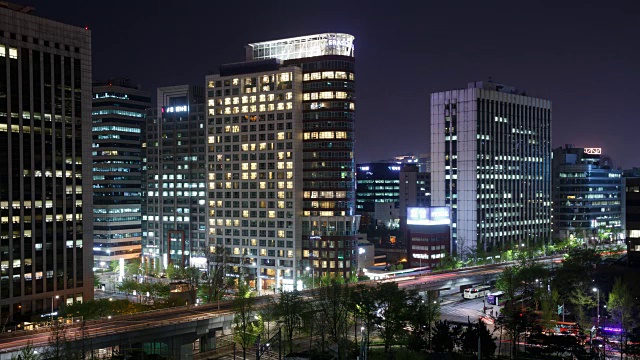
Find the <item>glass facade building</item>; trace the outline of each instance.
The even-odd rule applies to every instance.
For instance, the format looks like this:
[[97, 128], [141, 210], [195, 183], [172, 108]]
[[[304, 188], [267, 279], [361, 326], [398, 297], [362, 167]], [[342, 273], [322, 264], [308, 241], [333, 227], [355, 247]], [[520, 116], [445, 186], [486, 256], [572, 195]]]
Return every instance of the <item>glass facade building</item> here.
[[146, 199], [146, 211], [143, 215], [143, 260], [151, 263], [150, 267], [160, 271], [170, 265], [181, 267], [194, 266], [205, 269], [207, 265], [206, 257], [208, 252], [206, 233], [206, 166], [205, 157], [206, 137], [204, 91], [201, 86], [182, 85], [158, 88], [157, 93], [157, 110], [148, 112], [147, 123], [147, 147], [145, 195]]
[[397, 162], [376, 162], [374, 163], [358, 164], [356, 168], [356, 211], [360, 214], [375, 212], [375, 203], [391, 203], [398, 208], [400, 191], [400, 172], [405, 165]]
[[91, 219], [91, 111], [91, 34], [88, 30], [37, 17], [31, 14], [32, 8], [6, 4], [0, 10], [0, 132], [0, 321], [4, 324], [10, 321], [29, 320], [28, 314], [47, 313], [65, 303], [93, 299], [92, 223], [82, 219]]
[[440, 92], [431, 94], [431, 147], [432, 163], [431, 189], [433, 206], [449, 206], [452, 210], [452, 250], [465, 256], [474, 252], [478, 247], [490, 250], [508, 245], [550, 240], [551, 231], [551, 101], [530, 97], [512, 87], [490, 82], [473, 82], [465, 89]]
[[140, 257], [142, 232], [141, 223], [142, 189], [141, 184], [143, 172], [142, 163], [145, 155], [143, 145], [145, 141], [146, 123], [146, 112], [150, 105], [150, 94], [131, 86], [127, 79], [115, 79], [106, 82], [94, 83], [93, 88], [92, 130], [93, 182], [93, 201], [94, 267], [107, 268], [111, 261], [135, 259]]
[[622, 225], [622, 171], [613, 169], [610, 160], [601, 154], [601, 148], [578, 148], [567, 145], [553, 150], [553, 237], [557, 239], [567, 239], [572, 236], [588, 240], [596, 241], [601, 233], [621, 233]]

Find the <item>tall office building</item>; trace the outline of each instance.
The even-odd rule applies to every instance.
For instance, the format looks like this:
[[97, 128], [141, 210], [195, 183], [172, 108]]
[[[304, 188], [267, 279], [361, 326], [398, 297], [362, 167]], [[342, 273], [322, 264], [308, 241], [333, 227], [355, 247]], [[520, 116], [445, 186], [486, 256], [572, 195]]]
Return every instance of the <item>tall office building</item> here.
[[166, 268], [170, 265], [181, 267], [188, 266], [206, 268], [208, 251], [206, 235], [206, 178], [205, 143], [206, 139], [204, 91], [201, 86], [182, 85], [157, 88], [157, 110], [148, 113], [147, 121], [146, 204], [146, 212], [143, 216], [143, 262], [149, 261], [155, 269]]
[[488, 250], [510, 244], [525, 242], [548, 241], [551, 234], [551, 101], [530, 97], [512, 87], [490, 82], [471, 82], [467, 89], [452, 90], [431, 94], [431, 144], [432, 166], [431, 189], [433, 206], [449, 206], [452, 210], [452, 226], [453, 250], [465, 256], [479, 247]]
[[400, 194], [399, 175], [404, 165], [396, 162], [390, 162], [381, 161], [377, 162], [358, 164], [356, 168], [356, 211], [360, 214], [375, 213], [375, 203], [391, 203], [395, 209], [398, 207], [399, 197]]
[[31, 15], [33, 8], [14, 5], [5, 2], [0, 5], [0, 106], [0, 319], [4, 325], [9, 320], [19, 321], [29, 314], [49, 312], [63, 303], [93, 299], [92, 222], [83, 220], [91, 219], [91, 154], [91, 31]]
[[237, 273], [246, 275], [258, 289], [279, 288], [293, 288], [297, 276], [308, 266], [314, 267], [310, 275], [321, 276], [327, 273], [349, 276], [356, 260], [358, 218], [355, 214], [355, 187], [353, 149], [354, 101], [355, 97], [353, 36], [345, 34], [328, 33], [252, 44], [246, 47], [246, 62], [221, 66], [219, 75], [207, 76], [208, 98], [208, 140], [210, 231], [210, 243], [225, 247], [230, 254]]
[[429, 207], [431, 200], [431, 192], [430, 188], [431, 184], [431, 173], [419, 171], [420, 167], [417, 165], [404, 165], [399, 174], [399, 212], [401, 219], [406, 217], [408, 207]]
[[572, 236], [582, 238], [587, 241], [598, 239], [600, 235], [610, 234], [617, 237], [622, 229], [622, 205], [621, 201], [623, 189], [622, 176], [622, 171], [613, 169], [610, 158], [603, 156], [601, 148], [576, 148], [569, 144], [553, 150], [553, 237], [557, 239], [567, 239]]
[[93, 87], [92, 131], [93, 135], [92, 151], [94, 172], [93, 177], [93, 193], [94, 267], [107, 267], [111, 261], [136, 259], [140, 257], [141, 249], [142, 162], [145, 155], [143, 145], [145, 141], [146, 124], [145, 119], [147, 110], [150, 106], [150, 97], [149, 93], [131, 85], [129, 79], [113, 79], [105, 82], [94, 82]]

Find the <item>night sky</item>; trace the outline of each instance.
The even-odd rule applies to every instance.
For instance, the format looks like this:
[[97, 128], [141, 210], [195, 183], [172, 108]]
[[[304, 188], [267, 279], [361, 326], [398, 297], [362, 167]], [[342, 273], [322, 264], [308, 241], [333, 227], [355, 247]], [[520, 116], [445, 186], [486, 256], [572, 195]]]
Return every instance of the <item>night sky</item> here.
[[528, 95], [553, 100], [553, 147], [569, 143], [586, 147], [603, 147], [603, 153], [612, 156], [615, 166], [625, 168], [640, 165], [638, 154], [640, 126], [640, 1], [620, 1], [417, 1], [207, 1], [60, 1], [30, 1], [36, 8], [36, 15], [92, 29], [94, 79], [127, 76], [155, 94], [155, 87], [188, 83], [204, 85], [204, 75], [216, 72], [219, 64], [244, 61], [244, 44], [324, 32], [345, 32], [355, 36], [357, 93], [356, 160], [362, 162], [388, 158], [398, 154], [429, 152], [429, 93], [465, 87], [469, 81], [491, 79], [525, 90]]

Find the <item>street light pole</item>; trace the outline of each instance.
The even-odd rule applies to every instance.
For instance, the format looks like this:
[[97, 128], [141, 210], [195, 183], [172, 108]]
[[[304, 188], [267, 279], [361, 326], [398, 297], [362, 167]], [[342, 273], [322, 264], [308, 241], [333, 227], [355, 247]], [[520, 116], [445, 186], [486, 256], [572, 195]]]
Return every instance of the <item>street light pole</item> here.
[[600, 302], [599, 289], [597, 288], [593, 288], [593, 291], [596, 292], [597, 296], [597, 325], [599, 328], [599, 320], [600, 316], [599, 314]]
[[307, 271], [311, 271], [312, 275], [312, 288], [316, 287], [315, 286], [314, 277], [314, 268], [312, 267], [307, 266], [305, 269]]
[[57, 294], [55, 297], [52, 296], [51, 301], [51, 310], [50, 317], [52, 326], [53, 325], [53, 321], [54, 303], [54, 298], [57, 299], [55, 300], [59, 299], [59, 297]]

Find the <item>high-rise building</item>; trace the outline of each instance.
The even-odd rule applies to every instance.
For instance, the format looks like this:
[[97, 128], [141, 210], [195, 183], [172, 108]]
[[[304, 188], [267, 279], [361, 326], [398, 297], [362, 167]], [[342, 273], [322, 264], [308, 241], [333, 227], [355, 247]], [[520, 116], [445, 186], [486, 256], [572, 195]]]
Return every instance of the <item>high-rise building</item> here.
[[406, 217], [408, 207], [426, 207], [430, 206], [431, 198], [431, 185], [430, 181], [431, 173], [419, 171], [419, 167], [416, 165], [404, 165], [399, 174], [399, 213], [402, 219]]
[[246, 46], [247, 62], [220, 66], [220, 74], [207, 77], [208, 119], [209, 205], [210, 215], [209, 230], [211, 246], [223, 246], [230, 255], [236, 273], [247, 276], [259, 290], [271, 288], [293, 288], [297, 276], [307, 267], [313, 267], [312, 276], [322, 276], [327, 273], [350, 276], [356, 265], [357, 232], [359, 217], [355, 216], [355, 184], [353, 154], [354, 107], [355, 93], [353, 35], [328, 33], [252, 44]]
[[553, 182], [553, 237], [557, 239], [567, 239], [573, 236], [587, 241], [591, 240], [595, 241], [604, 237], [618, 237], [622, 231], [622, 206], [621, 201], [623, 189], [622, 180], [622, 171], [613, 169], [610, 158], [603, 156], [601, 148], [578, 148], [571, 145], [566, 145], [553, 150], [553, 164], [552, 168]]
[[5, 325], [9, 320], [18, 321], [33, 313], [47, 313], [65, 303], [93, 299], [93, 281], [92, 226], [91, 169], [91, 118], [91, 32], [85, 29], [38, 17], [32, 14], [33, 8], [15, 5], [4, 2], [0, 6], [0, 131], [0, 321]]
[[147, 112], [147, 123], [146, 198], [146, 211], [143, 216], [143, 262], [149, 261], [155, 269], [165, 268], [171, 265], [180, 267], [191, 266], [206, 268], [208, 249], [206, 235], [206, 163], [205, 159], [206, 135], [204, 94], [202, 86], [181, 85], [157, 88], [157, 110]]
[[549, 240], [551, 233], [551, 101], [528, 96], [515, 88], [491, 82], [471, 82], [468, 88], [441, 92], [431, 94], [431, 146], [432, 164], [431, 187], [433, 206], [449, 206], [452, 210], [452, 224], [453, 250], [465, 256], [479, 247], [488, 250], [510, 244], [530, 243]]
[[375, 203], [391, 203], [396, 208], [398, 207], [399, 197], [400, 194], [399, 175], [404, 165], [397, 162], [380, 162], [358, 164], [356, 167], [356, 211], [360, 214], [373, 214], [375, 211]]
[[111, 261], [136, 259], [140, 257], [142, 232], [141, 223], [142, 189], [142, 162], [145, 155], [143, 145], [146, 140], [146, 112], [150, 105], [150, 94], [136, 86], [132, 86], [128, 79], [114, 79], [104, 82], [94, 82], [93, 87], [92, 131], [93, 135], [92, 149], [93, 163], [93, 201], [94, 267], [108, 267]]
[[636, 177], [630, 177], [628, 178], [623, 178], [624, 187], [623, 196], [625, 206], [623, 216], [624, 220], [625, 240], [627, 247], [627, 264], [637, 267], [640, 266], [640, 178]]

